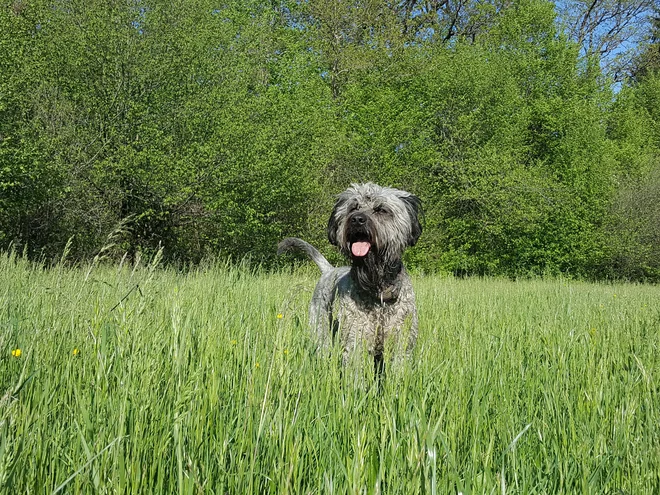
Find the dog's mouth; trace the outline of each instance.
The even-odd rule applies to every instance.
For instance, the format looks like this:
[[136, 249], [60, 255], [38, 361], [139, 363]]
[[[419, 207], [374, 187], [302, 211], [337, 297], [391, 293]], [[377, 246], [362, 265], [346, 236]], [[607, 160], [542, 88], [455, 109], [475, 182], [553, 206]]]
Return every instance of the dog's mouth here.
[[371, 240], [372, 241], [368, 220], [366, 216], [358, 212], [358, 213], [350, 218], [347, 233], [348, 247], [353, 258], [365, 258], [373, 249]]
[[363, 257], [367, 255], [371, 247], [371, 243], [367, 241], [360, 241], [351, 243], [351, 251], [354, 257]]

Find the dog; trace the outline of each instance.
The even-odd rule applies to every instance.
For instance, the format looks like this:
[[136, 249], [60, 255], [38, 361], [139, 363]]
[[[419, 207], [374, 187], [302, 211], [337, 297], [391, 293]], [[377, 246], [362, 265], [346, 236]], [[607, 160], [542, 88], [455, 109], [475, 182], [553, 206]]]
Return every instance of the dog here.
[[412, 352], [417, 339], [418, 319], [413, 286], [402, 262], [402, 255], [407, 246], [414, 246], [423, 231], [420, 223], [421, 203], [419, 197], [402, 190], [379, 186], [373, 183], [352, 185], [339, 195], [328, 222], [327, 233], [330, 243], [338, 247], [341, 253], [351, 260], [351, 265], [336, 268], [313, 246], [298, 238], [286, 238], [278, 244], [278, 254], [294, 249], [304, 252], [317, 264], [322, 274], [315, 288], [310, 306], [309, 319], [318, 349], [328, 348], [338, 337], [342, 350], [342, 360], [345, 367], [360, 348], [365, 348], [373, 358], [378, 376], [384, 370], [384, 355], [392, 350], [392, 357], [408, 357]]

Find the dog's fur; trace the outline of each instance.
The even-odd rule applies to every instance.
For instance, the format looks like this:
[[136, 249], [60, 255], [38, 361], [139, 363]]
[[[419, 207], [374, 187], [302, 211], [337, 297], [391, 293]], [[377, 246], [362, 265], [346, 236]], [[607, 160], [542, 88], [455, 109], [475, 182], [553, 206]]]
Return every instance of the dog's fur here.
[[310, 307], [310, 325], [315, 334], [319, 348], [327, 348], [337, 334], [343, 351], [343, 363], [348, 364], [355, 350], [364, 346], [373, 357], [378, 371], [382, 370], [385, 349], [391, 347], [395, 356], [408, 356], [416, 343], [418, 321], [414, 293], [410, 278], [402, 263], [402, 254], [406, 247], [415, 245], [422, 231], [419, 219], [421, 203], [418, 197], [404, 191], [368, 183], [352, 185], [339, 196], [329, 220], [327, 229], [329, 241], [351, 260], [351, 267], [333, 267], [319, 251], [308, 243], [298, 238], [286, 238], [278, 245], [278, 254], [294, 248], [305, 252], [319, 267], [322, 273], [313, 295]]

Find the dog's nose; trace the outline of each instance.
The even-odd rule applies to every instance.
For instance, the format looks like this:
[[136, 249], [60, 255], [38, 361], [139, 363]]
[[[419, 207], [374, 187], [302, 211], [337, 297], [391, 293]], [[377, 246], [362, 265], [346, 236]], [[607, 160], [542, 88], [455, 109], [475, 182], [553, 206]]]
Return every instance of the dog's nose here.
[[359, 213], [352, 216], [351, 221], [352, 224], [363, 225], [366, 223], [366, 217], [363, 213]]

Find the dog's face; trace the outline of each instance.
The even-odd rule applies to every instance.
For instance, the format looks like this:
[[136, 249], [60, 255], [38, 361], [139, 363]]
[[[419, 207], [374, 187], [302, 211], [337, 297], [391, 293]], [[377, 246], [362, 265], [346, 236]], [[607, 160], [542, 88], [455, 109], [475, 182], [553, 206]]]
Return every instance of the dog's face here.
[[354, 184], [340, 195], [335, 205], [328, 224], [328, 238], [332, 244], [338, 246], [341, 252], [356, 262], [370, 257], [387, 261], [393, 261], [401, 258], [403, 252], [407, 246], [413, 246], [421, 235], [422, 229], [419, 220], [421, 201], [415, 196], [405, 191], [382, 187], [372, 183]]

